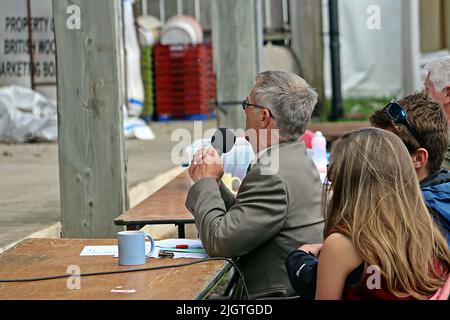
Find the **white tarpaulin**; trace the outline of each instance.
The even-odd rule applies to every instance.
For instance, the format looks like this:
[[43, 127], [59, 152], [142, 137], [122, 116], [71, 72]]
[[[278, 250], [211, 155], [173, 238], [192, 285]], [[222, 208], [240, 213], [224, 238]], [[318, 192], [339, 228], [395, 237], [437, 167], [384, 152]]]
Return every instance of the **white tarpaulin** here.
[[[394, 97], [404, 94], [404, 56], [402, 27], [404, 17], [402, 0], [362, 0], [354, 1], [344, 0], [338, 2], [339, 6], [340, 39], [341, 49], [341, 70], [343, 95], [347, 97]], [[331, 69], [330, 65], [328, 1], [323, 1], [324, 40], [325, 50], [325, 70], [326, 92], [327, 96], [331, 96]], [[417, 64], [417, 72], [421, 66]]]
[[[344, 97], [376, 97], [391, 98], [401, 96], [411, 91], [411, 87], [415, 90], [419, 90], [421, 86], [414, 81], [408, 81], [409, 86], [405, 80], [408, 75], [419, 75], [419, 68], [424, 68], [420, 60], [420, 49], [417, 45], [419, 37], [414, 9], [406, 12], [405, 1], [410, 1], [413, 6], [413, 0], [343, 0], [338, 2], [340, 35], [341, 81]], [[263, 70], [275, 69], [296, 72], [295, 61], [288, 49], [268, 44], [264, 48], [264, 63]], [[331, 74], [328, 0], [323, 0], [323, 14], [324, 68], [325, 90], [327, 97], [331, 97]], [[411, 59], [411, 56], [418, 55], [419, 59]], [[409, 32], [404, 32], [405, 25]], [[411, 71], [411, 66], [416, 69]], [[308, 32], [306, 29], [300, 32]]]

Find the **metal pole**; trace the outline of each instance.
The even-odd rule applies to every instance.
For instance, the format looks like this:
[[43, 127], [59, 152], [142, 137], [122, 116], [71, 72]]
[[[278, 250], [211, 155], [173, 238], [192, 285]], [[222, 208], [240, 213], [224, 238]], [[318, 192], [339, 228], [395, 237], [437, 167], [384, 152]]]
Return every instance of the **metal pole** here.
[[290, 31], [290, 25], [289, 14], [290, 16], [289, 9], [289, 1], [287, 0], [282, 0], [283, 23], [283, 32], [285, 33], [284, 40], [284, 44], [287, 48], [289, 45], [290, 39], [291, 37], [285, 34], [289, 31]]
[[148, 16], [148, 5], [147, 0], [141, 0], [142, 15], [146, 16], [147, 14]]
[[196, 20], [200, 22], [201, 20], [201, 11], [200, 0], [195, 0], [194, 3], [194, 8], [195, 16]]
[[282, 0], [282, 4], [283, 20], [283, 25], [285, 26], [289, 25], [289, 4], [288, 0]]
[[183, 13], [183, 5], [182, 0], [177, 0], [177, 13], [178, 15], [182, 15]]
[[166, 21], [165, 5], [165, 1], [163, 0], [159, 0], [160, 16], [160, 20], [162, 24], [163, 22], [163, 25]]
[[256, 74], [258, 74], [262, 71], [263, 65], [263, 56], [264, 34], [263, 16], [262, 9], [262, 0], [254, 0], [255, 2], [254, 11], [255, 9], [255, 26], [256, 38], [255, 36], [256, 44], [256, 70]]
[[420, 89], [422, 84], [420, 73], [420, 60], [421, 56], [420, 45], [420, 14], [419, 10], [420, 6], [418, 0], [403, 0], [402, 4], [403, 10], [402, 36], [403, 42], [403, 66], [404, 70], [403, 73], [404, 77], [403, 82], [403, 95], [410, 94]]
[[124, 101], [127, 106], [128, 104], [128, 78], [127, 76], [128, 72], [127, 67], [128, 69], [127, 56], [127, 50], [125, 36], [124, 37], [125, 29], [125, 22], [124, 7], [124, 3], [122, 0], [120, 4], [122, 15], [121, 13], [120, 19], [121, 17], [121, 28], [123, 36], [121, 38], [122, 42], [123, 58], [123, 64], [124, 80], [123, 78], [124, 86]]
[[32, 28], [31, 5], [30, 0], [27, 0], [27, 13], [28, 19], [27, 23], [29, 39], [29, 55], [30, 61], [31, 81], [31, 87], [34, 91], [35, 87], [35, 69], [34, 58], [33, 45]]
[[331, 121], [335, 121], [339, 118], [343, 117], [344, 113], [343, 110], [343, 101], [341, 87], [341, 76], [340, 53], [339, 28], [338, 0], [329, 0], [329, 10], [330, 32], [330, 49], [331, 55], [332, 89], [332, 108], [331, 113], [329, 117]]
[[265, 27], [268, 29], [266, 30], [271, 30], [272, 28], [272, 23], [271, 6], [271, 0], [265, 0], [264, 10], [265, 18]]

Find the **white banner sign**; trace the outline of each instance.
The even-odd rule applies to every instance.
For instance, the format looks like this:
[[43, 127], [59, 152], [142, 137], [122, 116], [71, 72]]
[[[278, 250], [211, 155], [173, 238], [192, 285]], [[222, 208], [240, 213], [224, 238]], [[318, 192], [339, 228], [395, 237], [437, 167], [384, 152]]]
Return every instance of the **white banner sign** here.
[[32, 50], [34, 60], [35, 84], [37, 91], [48, 91], [49, 88], [39, 87], [39, 83], [54, 83], [56, 88], [56, 69], [55, 56], [56, 50], [54, 38], [54, 28], [52, 14], [52, 0], [45, 0], [31, 1], [31, 26], [32, 42], [30, 46], [29, 27], [29, 19], [27, 13], [27, 1], [5, 0], [0, 1], [0, 87], [13, 84], [31, 87], [31, 75], [30, 50]]

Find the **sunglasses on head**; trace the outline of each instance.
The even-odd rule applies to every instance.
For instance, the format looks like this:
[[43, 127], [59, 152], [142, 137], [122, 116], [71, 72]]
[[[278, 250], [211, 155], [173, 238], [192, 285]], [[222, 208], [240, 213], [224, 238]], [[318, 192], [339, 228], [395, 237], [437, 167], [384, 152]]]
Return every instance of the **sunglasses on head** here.
[[420, 146], [421, 144], [419, 136], [414, 128], [412, 127], [407, 118], [407, 113], [405, 109], [400, 104], [393, 102], [392, 102], [387, 105], [386, 110], [387, 113], [394, 123], [404, 125], [407, 129], [413, 136], [419, 144]]

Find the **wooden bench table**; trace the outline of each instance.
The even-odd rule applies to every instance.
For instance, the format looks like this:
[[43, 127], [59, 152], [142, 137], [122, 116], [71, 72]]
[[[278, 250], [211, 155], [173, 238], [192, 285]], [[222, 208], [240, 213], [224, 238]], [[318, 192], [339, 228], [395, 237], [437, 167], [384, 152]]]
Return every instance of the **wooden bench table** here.
[[146, 225], [167, 224], [174, 224], [178, 226], [178, 234], [179, 238], [185, 238], [185, 224], [194, 223], [194, 218], [187, 208], [185, 207], [185, 203], [190, 186], [190, 179], [186, 170], [170, 182], [138, 204], [121, 215], [114, 220], [115, 225], [126, 226], [128, 230], [134, 230], [139, 229]]
[[[229, 269], [231, 265], [225, 261], [209, 261], [195, 265], [175, 268], [117, 274], [100, 275], [85, 277], [81, 277], [80, 289], [72, 289], [68, 283], [73, 283], [74, 279], [65, 278], [41, 281], [17, 283], [8, 283], [0, 282], [0, 300], [12, 299], [25, 300], [104, 300], [126, 299], [181, 300], [204, 299], [209, 292]], [[78, 266], [81, 273], [92, 273], [179, 264], [196, 261], [193, 259], [161, 259], [149, 258], [144, 266], [118, 266], [118, 259], [111, 256], [79, 256], [85, 245], [114, 245], [118, 242], [114, 239], [103, 240], [91, 239], [87, 240], [73, 239], [27, 239], [0, 255], [0, 279], [10, 279], [43, 277], [68, 274], [68, 266]]]

